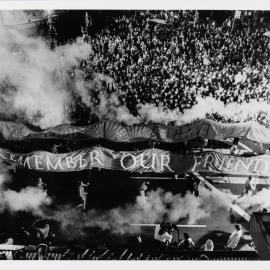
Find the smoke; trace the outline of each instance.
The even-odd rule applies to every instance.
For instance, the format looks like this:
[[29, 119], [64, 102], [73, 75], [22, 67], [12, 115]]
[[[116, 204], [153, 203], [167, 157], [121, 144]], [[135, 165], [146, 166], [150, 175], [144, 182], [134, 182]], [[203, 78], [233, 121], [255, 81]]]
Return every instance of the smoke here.
[[0, 104], [0, 114], [8, 118], [22, 117], [32, 124], [40, 127], [45, 128], [68, 122], [69, 118], [68, 111], [72, 103], [71, 94], [65, 79], [67, 74], [71, 70], [74, 65], [78, 65], [82, 59], [86, 59], [91, 51], [91, 47], [80, 39], [78, 39], [72, 44], [57, 47], [55, 50], [50, 50], [45, 41], [40, 38], [33, 38], [22, 35], [16, 31], [7, 31], [1, 30], [0, 35], [0, 59], [0, 89], [1, 93]]
[[250, 209], [253, 211], [260, 211], [264, 208], [270, 211], [270, 189], [268, 188], [263, 188], [262, 190], [257, 192], [255, 195], [251, 196], [244, 196], [240, 198], [237, 200], [237, 204], [241, 207], [245, 209]]
[[70, 122], [70, 114], [80, 102], [89, 109], [100, 119], [111, 120], [127, 124], [133, 124], [138, 123], [138, 119], [131, 114], [125, 105], [121, 105], [118, 95], [107, 90], [113, 87], [113, 79], [102, 74], [96, 74], [93, 70], [93, 65], [89, 58], [92, 53], [91, 46], [79, 37], [75, 42], [61, 46], [57, 46], [54, 50], [50, 49], [45, 41], [40, 38], [27, 37], [14, 30], [7, 32], [1, 29], [0, 34], [0, 55], [1, 59], [0, 66], [0, 91], [1, 95], [0, 102], [0, 114], [11, 121], [16, 117], [22, 118], [28, 122], [43, 129]]
[[102, 230], [106, 230], [111, 233], [119, 235], [136, 233], [140, 232], [140, 226], [130, 226], [130, 224], [143, 223], [160, 223], [164, 221], [176, 223], [181, 219], [185, 217], [188, 224], [196, 224], [200, 219], [210, 217], [213, 212], [221, 208], [227, 208], [227, 204], [223, 201], [219, 200], [208, 190], [201, 186], [200, 191], [200, 198], [195, 197], [192, 193], [188, 193], [184, 196], [177, 194], [175, 195], [170, 192], [166, 192], [161, 189], [148, 192], [146, 197], [142, 196], [138, 196], [135, 203], [107, 210], [99, 210], [93, 209], [83, 212], [78, 208], [67, 205], [60, 207], [56, 210], [44, 211], [44, 217], [55, 220], [60, 224], [62, 232], [71, 240], [84, 235], [84, 229], [97, 227]]
[[181, 113], [177, 109], [173, 110], [170, 110], [165, 107], [159, 105], [158, 107], [152, 104], [146, 103], [148, 104], [139, 104], [138, 107], [138, 113], [140, 118], [142, 122], [146, 122], [161, 123], [166, 124], [170, 122], [175, 122], [179, 121], [181, 117]]
[[0, 193], [1, 207], [2, 209], [5, 208], [9, 211], [13, 213], [14, 212], [22, 211], [26, 212], [30, 212], [35, 215], [42, 215], [42, 207], [49, 205], [51, 201], [47, 195], [47, 193], [36, 187], [26, 187], [17, 192], [18, 191], [10, 190], [3, 191]]
[[99, 100], [100, 102], [96, 108], [95, 113], [99, 118], [99, 119], [115, 121], [129, 125], [137, 124], [139, 123], [139, 119], [131, 114], [126, 106], [122, 105], [121, 104], [117, 95], [117, 94], [113, 93], [109, 94], [108, 93], [100, 92], [99, 95]]
[[0, 55], [1, 59], [0, 66], [0, 115], [10, 120], [20, 118], [43, 129], [70, 122], [72, 110], [75, 110], [80, 102], [101, 120], [109, 120], [130, 125], [149, 122], [156, 123], [174, 123], [178, 125], [188, 123], [200, 119], [217, 115], [225, 122], [243, 122], [257, 119], [259, 113], [265, 112], [267, 121], [270, 121], [270, 106], [265, 102], [259, 102], [253, 99], [248, 103], [231, 103], [226, 105], [222, 102], [211, 97], [204, 98], [198, 97], [195, 106], [180, 113], [179, 109], [171, 110], [166, 107], [157, 106], [150, 103], [137, 105], [137, 116], [133, 115], [121, 100], [121, 94], [116, 91], [117, 87], [112, 78], [103, 74], [94, 73], [94, 63], [91, 59], [93, 53], [90, 45], [79, 38], [72, 43], [57, 47], [52, 51], [42, 38], [25, 36], [14, 30], [6, 31], [2, 29], [0, 33]]
[[39, 188], [33, 186], [29, 186], [18, 191], [12, 190], [7, 187], [12, 180], [12, 179], [8, 172], [8, 168], [2, 167], [1, 165], [0, 182], [0, 213], [6, 210], [11, 213], [15, 213], [19, 211], [26, 212], [41, 216], [43, 212], [43, 208], [47, 206], [51, 203], [51, 199], [50, 199], [45, 191]]
[[152, 104], [138, 104], [138, 113], [142, 122], [150, 122], [168, 124], [166, 123], [173, 122], [179, 125], [189, 123], [199, 119], [202, 119], [212, 117], [215, 115], [219, 116], [225, 122], [235, 122], [256, 121], [258, 116], [261, 112], [265, 112], [266, 120], [270, 122], [270, 106], [265, 102], [259, 102], [256, 100], [252, 100], [248, 103], [244, 101], [242, 104], [236, 103], [229, 103], [228, 105], [224, 105], [224, 103], [214, 98], [210, 97], [205, 98], [197, 97], [197, 103], [192, 108], [184, 110], [182, 114], [178, 109], [170, 110], [165, 107], [159, 106], [158, 107]]

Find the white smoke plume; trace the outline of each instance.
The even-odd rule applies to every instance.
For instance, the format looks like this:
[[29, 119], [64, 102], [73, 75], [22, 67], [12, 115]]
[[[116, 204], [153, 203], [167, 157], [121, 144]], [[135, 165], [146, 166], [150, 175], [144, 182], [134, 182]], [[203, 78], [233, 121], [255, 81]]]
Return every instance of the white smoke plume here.
[[99, 119], [115, 121], [121, 123], [128, 125], [138, 124], [139, 123], [139, 119], [131, 114], [126, 106], [120, 104], [119, 98], [118, 97], [115, 93], [107, 94], [103, 92], [99, 92], [99, 98], [100, 102], [96, 108], [95, 112]]
[[29, 186], [18, 191], [12, 190], [8, 188], [8, 183], [12, 181], [11, 177], [8, 172], [7, 168], [1, 165], [0, 182], [0, 213], [7, 210], [11, 213], [15, 213], [19, 211], [27, 212], [36, 215], [42, 215], [43, 211], [42, 209], [47, 206], [51, 204], [51, 200], [45, 191], [37, 187]]
[[7, 31], [1, 30], [0, 35], [0, 89], [1, 93], [0, 104], [0, 114], [7, 116], [18, 115], [24, 117], [32, 124], [45, 128], [68, 122], [68, 110], [71, 104], [70, 92], [68, 91], [65, 79], [66, 75], [74, 65], [78, 65], [82, 59], [86, 59], [91, 51], [91, 47], [80, 39], [72, 44], [57, 47], [55, 50], [50, 50], [45, 41], [40, 38], [33, 38], [22, 35], [16, 31]]
[[176, 122], [180, 121], [181, 117], [181, 114], [178, 109], [172, 110], [170, 110], [162, 106], [157, 106], [148, 103], [143, 105], [142, 104], [138, 105], [138, 113], [140, 118], [142, 122], [146, 122], [159, 123], [167, 124], [171, 122]]
[[242, 197], [237, 200], [237, 204], [243, 208], [245, 209], [249, 209], [252, 211], [262, 211], [264, 208], [270, 211], [270, 189], [268, 188], [263, 188], [262, 190], [257, 192], [255, 195], [251, 196], [244, 196]]
[[186, 218], [188, 224], [196, 224], [200, 219], [210, 217], [213, 212], [220, 208], [227, 208], [227, 204], [223, 201], [218, 199], [208, 190], [202, 187], [200, 190], [200, 198], [195, 197], [192, 193], [188, 193], [184, 196], [178, 194], [174, 195], [170, 192], [166, 192], [161, 189], [149, 192], [146, 197], [142, 196], [137, 196], [136, 203], [104, 211], [93, 209], [83, 213], [80, 209], [69, 206], [60, 207], [57, 211], [44, 211], [44, 217], [47, 218], [52, 219], [60, 223], [62, 232], [66, 234], [68, 238], [72, 239], [84, 235], [84, 228], [98, 227], [103, 230], [107, 230], [112, 233], [120, 235], [128, 233], [137, 233], [140, 231], [140, 227], [136, 226], [130, 226], [130, 224], [137, 223], [154, 223], [169, 222], [178, 223], [180, 218]]
[[221, 117], [222, 117], [224, 122], [235, 122], [256, 121], [259, 114], [263, 111], [266, 115], [266, 120], [270, 122], [270, 105], [265, 102], [260, 102], [256, 100], [251, 100], [249, 103], [245, 102], [241, 104], [235, 103], [231, 103], [225, 106], [224, 103], [212, 97], [202, 98], [197, 96], [197, 104], [181, 113], [178, 109], [170, 110], [164, 107], [151, 104], [138, 105], [138, 111], [140, 118], [142, 122], [146, 122], [161, 123], [166, 124], [170, 122], [180, 125], [189, 123], [199, 119], [203, 119], [214, 114], [216, 114]]
[[[114, 81], [110, 77], [100, 74], [94, 73], [91, 61], [88, 59], [92, 52], [91, 46], [79, 38], [75, 42], [61, 46], [57, 46], [55, 50], [51, 50], [45, 41], [40, 38], [27, 37], [15, 31], [8, 31], [0, 30], [0, 55], [1, 59], [0, 66], [0, 90], [1, 94], [0, 103], [0, 114], [4, 115], [12, 120], [14, 116], [18, 116], [43, 129], [69, 122], [70, 114], [75, 102], [72, 97], [72, 94], [76, 94], [84, 105], [90, 109], [101, 120], [110, 120], [128, 124], [133, 124], [138, 123], [138, 119], [131, 114], [125, 105], [121, 105], [117, 93], [108, 93], [107, 89], [112, 87]], [[79, 67], [83, 61], [85, 61], [83, 71]]]
[[[73, 43], [62, 46], [58, 46], [52, 51], [45, 41], [40, 38], [27, 37], [14, 30], [6, 32], [2, 29], [0, 33], [0, 95], [0, 114], [12, 119], [16, 116], [25, 119], [32, 124], [44, 129], [50, 127], [70, 122], [70, 113], [75, 101], [71, 95], [76, 94], [84, 105], [101, 120], [109, 120], [130, 125], [147, 122], [168, 124], [172, 122], [178, 125], [187, 123], [216, 114], [222, 117], [224, 121], [242, 122], [257, 119], [258, 114], [262, 111], [266, 113], [266, 120], [270, 121], [270, 106], [265, 102], [259, 102], [255, 100], [243, 104], [231, 103], [225, 106], [222, 102], [211, 97], [203, 98], [197, 96], [197, 104], [181, 113], [178, 109], [172, 110], [165, 107], [149, 104], [137, 104], [138, 116], [132, 115], [126, 106], [120, 102], [121, 93], [114, 91], [108, 91], [108, 89], [117, 89], [113, 79], [103, 74], [95, 74], [89, 57], [92, 53], [91, 46], [79, 38]], [[83, 71], [79, 66], [85, 61]]]
[[0, 193], [1, 207], [3, 210], [3, 207], [13, 213], [14, 212], [21, 211], [34, 213], [32, 214], [37, 215], [42, 215], [42, 207], [49, 205], [51, 201], [47, 194], [47, 193], [36, 187], [27, 187], [25, 188], [24, 188], [19, 191], [10, 190], [10, 189], [3, 191]]

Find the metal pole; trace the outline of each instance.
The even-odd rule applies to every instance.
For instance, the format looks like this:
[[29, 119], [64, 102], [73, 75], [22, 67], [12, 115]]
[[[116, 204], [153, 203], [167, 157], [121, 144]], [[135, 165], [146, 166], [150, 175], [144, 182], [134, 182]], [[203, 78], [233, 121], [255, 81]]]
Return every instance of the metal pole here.
[[[150, 223], [148, 224], [137, 223], [133, 224], [128, 224], [131, 226], [136, 226], [149, 227], [153, 227], [161, 225], [159, 224]], [[208, 226], [206, 225], [201, 225], [195, 224], [193, 225], [175, 225], [178, 227], [183, 227], [198, 228], [205, 228]]]
[[232, 26], [231, 31], [233, 31], [235, 20], [235, 14], [234, 12], [234, 17]]
[[225, 194], [220, 191], [215, 187], [211, 184], [203, 177], [196, 172], [192, 172], [194, 176], [195, 176], [205, 185], [213, 192], [216, 193], [219, 197], [223, 199], [224, 203], [229, 204], [227, 205], [231, 208], [241, 216], [247, 221], [251, 220], [250, 219], [250, 215], [237, 205], [232, 203], [231, 199], [228, 198]]
[[195, 11], [194, 20], [193, 27], [195, 27], [195, 23], [196, 25], [198, 11], [196, 9]]

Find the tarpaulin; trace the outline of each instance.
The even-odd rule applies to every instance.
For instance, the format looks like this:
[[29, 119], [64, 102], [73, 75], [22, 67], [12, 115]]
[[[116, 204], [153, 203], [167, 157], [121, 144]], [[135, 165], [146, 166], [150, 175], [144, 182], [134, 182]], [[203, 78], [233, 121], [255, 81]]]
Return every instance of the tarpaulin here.
[[177, 154], [154, 148], [137, 151], [115, 151], [101, 147], [93, 147], [91, 148], [84, 148], [80, 150], [68, 153], [56, 154], [44, 151], [37, 151], [27, 154], [12, 153], [8, 150], [0, 148], [0, 160], [20, 166], [29, 169], [44, 171], [53, 171], [57, 172], [76, 171], [93, 168], [93, 167], [112, 170], [120, 170], [134, 172], [177, 173], [196, 172], [222, 173], [227, 174], [242, 175], [259, 174], [263, 176], [270, 176], [270, 156], [266, 155], [246, 158], [228, 155], [213, 151], [208, 151], [201, 154]]
[[43, 131], [37, 132], [30, 129], [23, 124], [19, 123], [4, 121], [0, 121], [0, 138], [7, 140], [20, 140], [37, 138], [42, 139], [48, 138], [57, 139], [87, 140], [96, 139], [104, 139], [116, 142], [136, 142], [150, 140], [169, 143], [185, 142], [199, 137], [216, 140], [224, 140], [228, 138], [241, 138], [265, 144], [270, 144], [270, 129], [266, 128], [255, 122], [235, 123], [236, 124], [222, 123], [207, 119], [199, 120], [189, 124], [178, 126], [169, 126], [160, 124], [138, 125], [127, 126], [114, 122], [106, 121], [102, 121], [86, 126], [73, 126], [66, 124], [47, 129]]

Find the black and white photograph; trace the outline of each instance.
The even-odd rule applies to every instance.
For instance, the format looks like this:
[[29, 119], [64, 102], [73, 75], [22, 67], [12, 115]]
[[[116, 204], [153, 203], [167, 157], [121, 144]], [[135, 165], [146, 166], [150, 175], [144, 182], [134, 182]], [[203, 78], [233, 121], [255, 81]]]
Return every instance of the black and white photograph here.
[[154, 7], [150, 9], [107, 9], [68, 9], [64, 8], [38, 9], [0, 9], [0, 260], [72, 260], [147, 261], [259, 261], [270, 260], [270, 10], [237, 8], [233, 9], [195, 8], [159, 9]]

